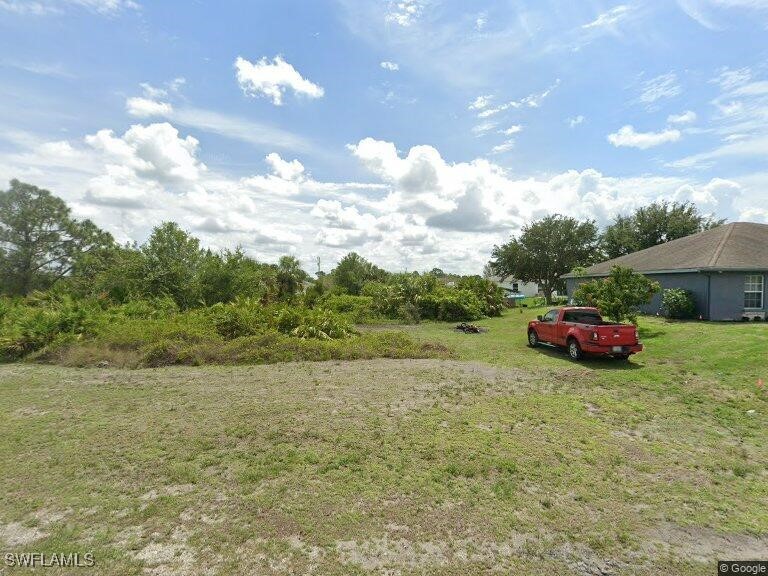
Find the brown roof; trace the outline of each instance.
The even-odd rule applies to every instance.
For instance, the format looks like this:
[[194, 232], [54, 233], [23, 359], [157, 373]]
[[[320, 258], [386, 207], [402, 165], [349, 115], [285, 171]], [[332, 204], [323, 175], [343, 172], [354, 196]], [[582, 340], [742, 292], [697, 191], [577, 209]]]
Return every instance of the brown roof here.
[[[608, 274], [612, 266], [617, 265], [632, 268], [639, 272], [674, 272], [708, 270], [768, 270], [768, 224], [761, 224], [745, 222], [735, 222], [665, 243], [588, 267], [585, 272], [585, 276], [598, 276]], [[563, 277], [573, 277], [575, 273], [571, 272]]]

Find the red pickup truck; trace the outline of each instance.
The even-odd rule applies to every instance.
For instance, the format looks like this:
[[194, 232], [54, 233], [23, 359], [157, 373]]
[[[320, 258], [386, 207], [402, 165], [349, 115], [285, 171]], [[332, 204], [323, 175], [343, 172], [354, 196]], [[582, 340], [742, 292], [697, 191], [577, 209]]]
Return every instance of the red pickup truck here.
[[638, 338], [637, 328], [633, 325], [615, 324], [603, 321], [598, 309], [587, 307], [565, 307], [551, 310], [528, 324], [528, 342], [531, 347], [537, 347], [541, 342], [566, 347], [571, 358], [575, 360], [581, 360], [585, 354], [607, 355], [620, 359], [627, 359], [632, 354], [642, 351], [643, 347]]

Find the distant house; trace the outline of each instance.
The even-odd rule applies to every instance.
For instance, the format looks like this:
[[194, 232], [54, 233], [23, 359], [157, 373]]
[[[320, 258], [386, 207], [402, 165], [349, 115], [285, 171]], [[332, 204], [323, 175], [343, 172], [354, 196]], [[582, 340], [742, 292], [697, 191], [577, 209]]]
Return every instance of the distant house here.
[[506, 296], [521, 295], [529, 297], [533, 297], [539, 295], [540, 291], [537, 283], [528, 283], [519, 281], [512, 278], [506, 278], [502, 280], [497, 276], [491, 276], [487, 278], [504, 290]]
[[[765, 285], [768, 274], [768, 224], [737, 222], [721, 226], [591, 266], [581, 276], [572, 272], [563, 276], [566, 281], [567, 292], [570, 297], [579, 283], [608, 275], [612, 266], [617, 265], [631, 268], [659, 282], [663, 289], [682, 288], [690, 291], [695, 299], [698, 315], [706, 319], [717, 320], [766, 319]], [[657, 294], [643, 312], [653, 314], [659, 312], [662, 294]]]

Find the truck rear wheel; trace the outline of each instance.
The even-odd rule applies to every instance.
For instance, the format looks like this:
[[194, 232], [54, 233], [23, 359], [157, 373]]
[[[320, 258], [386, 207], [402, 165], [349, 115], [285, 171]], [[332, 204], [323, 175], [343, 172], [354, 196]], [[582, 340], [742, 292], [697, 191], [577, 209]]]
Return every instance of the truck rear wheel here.
[[530, 347], [534, 348], [538, 346], [539, 345], [539, 341], [537, 333], [533, 330], [529, 330], [528, 335], [528, 342]]
[[578, 342], [575, 338], [570, 338], [567, 343], [568, 352], [571, 359], [575, 361], [580, 361], [583, 357], [583, 353], [581, 348]]

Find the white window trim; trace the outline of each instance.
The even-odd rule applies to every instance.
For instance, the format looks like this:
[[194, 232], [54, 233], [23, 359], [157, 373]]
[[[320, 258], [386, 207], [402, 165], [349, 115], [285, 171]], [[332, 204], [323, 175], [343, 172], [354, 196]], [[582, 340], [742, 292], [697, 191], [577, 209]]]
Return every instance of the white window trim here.
[[754, 290], [746, 291], [747, 278], [754, 277], [758, 277], [761, 279], [760, 283], [761, 291], [759, 292], [761, 295], [761, 307], [744, 307], [744, 311], [760, 311], [764, 310], [765, 306], [765, 278], [763, 274], [746, 274], [744, 282], [744, 296], [749, 293], [754, 294], [759, 293]]

